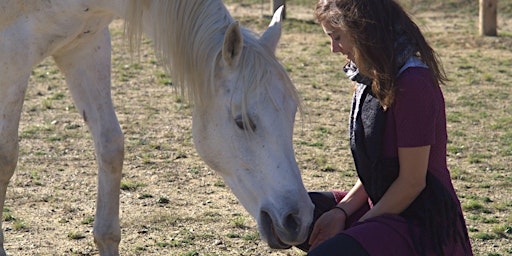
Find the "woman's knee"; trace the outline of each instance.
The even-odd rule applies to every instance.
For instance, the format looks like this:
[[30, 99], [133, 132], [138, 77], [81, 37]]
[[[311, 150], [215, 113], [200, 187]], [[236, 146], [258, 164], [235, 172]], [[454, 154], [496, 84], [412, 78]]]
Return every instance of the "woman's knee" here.
[[369, 255], [366, 251], [357, 240], [350, 236], [342, 233], [322, 243], [307, 254], [309, 256], [337, 256], [341, 255], [354, 256], [367, 256]]

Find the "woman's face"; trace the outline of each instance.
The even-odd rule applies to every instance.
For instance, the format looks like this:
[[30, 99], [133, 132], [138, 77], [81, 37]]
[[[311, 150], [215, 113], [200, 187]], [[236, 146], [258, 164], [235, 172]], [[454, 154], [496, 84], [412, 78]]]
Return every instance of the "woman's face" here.
[[329, 24], [322, 23], [322, 27], [326, 35], [330, 36], [331, 42], [331, 51], [334, 53], [338, 52], [346, 56], [348, 60], [349, 60], [355, 63], [354, 52], [354, 43], [351, 37], [348, 33], [348, 31], [339, 27], [334, 27]]

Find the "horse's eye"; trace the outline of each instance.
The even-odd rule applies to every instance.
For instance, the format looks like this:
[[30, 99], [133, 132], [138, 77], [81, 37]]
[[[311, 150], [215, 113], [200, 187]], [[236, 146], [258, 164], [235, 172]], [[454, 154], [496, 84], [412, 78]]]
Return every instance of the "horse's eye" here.
[[243, 116], [237, 116], [239, 117], [235, 118], [235, 122], [239, 129], [240, 128], [242, 130], [248, 130], [253, 131], [256, 129], [256, 125], [254, 123], [249, 117], [245, 123], [244, 121], [242, 117]]

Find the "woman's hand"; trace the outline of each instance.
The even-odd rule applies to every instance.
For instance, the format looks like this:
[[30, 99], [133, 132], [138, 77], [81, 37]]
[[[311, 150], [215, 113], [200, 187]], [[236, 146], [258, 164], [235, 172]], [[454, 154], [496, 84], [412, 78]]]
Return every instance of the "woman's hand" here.
[[316, 222], [309, 240], [309, 244], [311, 245], [310, 250], [314, 249], [317, 246], [321, 243], [329, 239], [342, 232], [345, 228], [345, 224], [347, 216], [343, 210], [334, 208], [329, 211], [324, 213]]

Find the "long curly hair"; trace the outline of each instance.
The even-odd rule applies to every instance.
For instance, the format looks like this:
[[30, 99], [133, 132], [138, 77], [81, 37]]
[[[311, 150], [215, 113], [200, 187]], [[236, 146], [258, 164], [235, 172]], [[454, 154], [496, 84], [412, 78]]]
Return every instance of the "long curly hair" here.
[[414, 47], [410, 54], [417, 57], [429, 67], [433, 76], [440, 84], [444, 84], [448, 80], [441, 63], [436, 53], [428, 43], [417, 25], [400, 5], [393, 0], [318, 0], [315, 11], [315, 18], [322, 24], [328, 24], [334, 28], [339, 27], [345, 29], [352, 38], [355, 46], [355, 62], [360, 72], [373, 80], [372, 91], [380, 101], [385, 110], [394, 102], [396, 90], [395, 82], [399, 71], [401, 67], [407, 59], [400, 58], [409, 56], [403, 56], [404, 47]]

